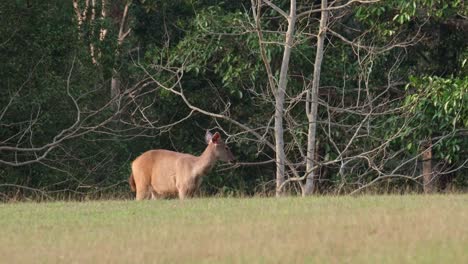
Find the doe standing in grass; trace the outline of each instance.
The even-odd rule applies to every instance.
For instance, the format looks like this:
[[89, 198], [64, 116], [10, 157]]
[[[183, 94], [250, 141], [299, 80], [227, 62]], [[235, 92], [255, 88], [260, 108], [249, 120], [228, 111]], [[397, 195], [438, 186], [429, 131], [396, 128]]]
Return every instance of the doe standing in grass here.
[[217, 160], [221, 160], [230, 163], [234, 161], [234, 157], [230, 150], [221, 138], [220, 134], [217, 131], [213, 136], [210, 132], [206, 132], [205, 138], [207, 146], [203, 153], [198, 157], [193, 155], [160, 149], [147, 151], [135, 159], [132, 164], [132, 174], [130, 175], [129, 182], [132, 191], [136, 191], [136, 200], [161, 197], [177, 196], [181, 199], [192, 196], [195, 191], [199, 188], [203, 176], [213, 167]]

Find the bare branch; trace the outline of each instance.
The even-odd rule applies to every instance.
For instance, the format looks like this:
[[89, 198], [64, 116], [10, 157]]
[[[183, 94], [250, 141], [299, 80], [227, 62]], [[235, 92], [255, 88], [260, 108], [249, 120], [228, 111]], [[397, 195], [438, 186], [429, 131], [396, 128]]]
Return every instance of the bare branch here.
[[[280, 8], [271, 2], [272, 1], [267, 0], [263, 0], [266, 4], [267, 4], [276, 11], [280, 14], [285, 18], [288, 19], [289, 17], [287, 13], [285, 12]], [[261, 0], [259, 0], [259, 1], [263, 1]]]
[[330, 11], [342, 9], [354, 3], [368, 4], [373, 3], [379, 2], [381, 0], [351, 0], [346, 3], [342, 5], [336, 6], [329, 6], [325, 8], [322, 5], [322, 8], [318, 9], [312, 9], [298, 14], [297, 17], [299, 18], [303, 18], [301, 17], [306, 16], [313, 13], [316, 13], [324, 11]]

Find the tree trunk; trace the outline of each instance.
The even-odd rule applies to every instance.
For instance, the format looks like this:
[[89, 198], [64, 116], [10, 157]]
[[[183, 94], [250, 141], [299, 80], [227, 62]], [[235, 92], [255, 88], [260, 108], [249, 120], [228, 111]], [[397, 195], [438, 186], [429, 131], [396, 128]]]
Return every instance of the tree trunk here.
[[293, 43], [296, 17], [296, 0], [290, 0], [290, 12], [288, 18], [288, 27], [285, 39], [285, 43], [278, 87], [276, 94], [275, 109], [275, 139], [276, 161], [276, 197], [281, 196], [283, 192], [280, 187], [285, 180], [285, 163], [284, 142], [283, 133], [284, 135], [283, 125], [284, 103], [287, 84], [288, 70], [291, 51]]
[[120, 93], [120, 81], [117, 70], [113, 69], [113, 73], [111, 81], [111, 90], [110, 92], [111, 100], [113, 100], [112, 105], [113, 106], [111, 106], [114, 111], [119, 109], [119, 103], [118, 105], [119, 100], [117, 97]]
[[[128, 11], [132, 1], [127, 1], [121, 18], [119, 32], [117, 42], [117, 47], [114, 56], [116, 62], [121, 60], [120, 55], [121, 57], [121, 49], [123, 42], [128, 35], [131, 31], [131, 28], [128, 28], [126, 32], [124, 27], [128, 27], [127, 22]], [[114, 111], [118, 110], [120, 106], [119, 104], [120, 100], [116, 97], [120, 94], [121, 87], [121, 83], [119, 73], [115, 62], [112, 72], [111, 87], [111, 97], [113, 101], [112, 107]], [[101, 30], [100, 37], [105, 37], [105, 31]], [[105, 1], [102, 1], [103, 5], [105, 5]]]
[[428, 194], [433, 192], [435, 186], [434, 181], [434, 177], [432, 169], [432, 143], [430, 139], [424, 143], [422, 146], [421, 151], [423, 152], [422, 155], [422, 159], [423, 183], [424, 193]]
[[320, 82], [321, 66], [323, 58], [324, 40], [326, 35], [328, 18], [328, 12], [326, 9], [328, 6], [327, 0], [322, 0], [321, 5], [321, 17], [319, 31], [317, 38], [317, 47], [314, 67], [312, 87], [307, 94], [306, 109], [308, 120], [308, 133], [306, 167], [306, 183], [304, 189], [303, 196], [313, 194], [315, 187], [314, 181], [315, 173], [313, 169], [315, 162], [315, 149], [316, 139], [317, 123], [318, 101], [318, 91]]

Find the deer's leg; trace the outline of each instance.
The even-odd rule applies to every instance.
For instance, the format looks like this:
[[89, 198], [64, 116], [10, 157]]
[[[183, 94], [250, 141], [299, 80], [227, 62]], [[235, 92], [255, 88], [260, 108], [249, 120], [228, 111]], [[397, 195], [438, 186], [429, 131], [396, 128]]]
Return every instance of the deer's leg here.
[[182, 200], [186, 198], [192, 198], [195, 190], [193, 188], [189, 188], [192, 186], [186, 187], [188, 186], [183, 186], [179, 188], [178, 187], [178, 191], [179, 199]]
[[151, 198], [152, 200], [156, 200], [162, 197], [153, 189], [151, 191]]
[[136, 196], [136, 200], [144, 200], [149, 198], [150, 196], [150, 191], [149, 193], [148, 188], [144, 188], [138, 189], [137, 187]]
[[178, 195], [180, 200], [184, 200], [187, 196], [187, 193], [185, 188], [181, 187], [182, 188], [178, 188]]
[[140, 200], [149, 199], [151, 194], [150, 191], [149, 181], [149, 177], [144, 177], [147, 176], [143, 173], [138, 172], [134, 174], [135, 183], [136, 187], [136, 200]]

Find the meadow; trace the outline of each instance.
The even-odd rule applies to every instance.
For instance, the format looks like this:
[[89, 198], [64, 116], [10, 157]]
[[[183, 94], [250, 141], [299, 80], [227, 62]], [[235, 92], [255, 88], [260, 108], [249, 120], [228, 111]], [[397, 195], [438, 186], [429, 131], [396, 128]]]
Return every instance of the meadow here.
[[401, 196], [316, 197], [254, 198], [201, 198], [182, 201], [177, 200], [137, 201], [92, 201], [82, 202], [12, 203], [0, 205], [0, 263], [7, 263], [468, 263], [468, 195], [408, 195]]

